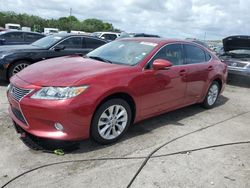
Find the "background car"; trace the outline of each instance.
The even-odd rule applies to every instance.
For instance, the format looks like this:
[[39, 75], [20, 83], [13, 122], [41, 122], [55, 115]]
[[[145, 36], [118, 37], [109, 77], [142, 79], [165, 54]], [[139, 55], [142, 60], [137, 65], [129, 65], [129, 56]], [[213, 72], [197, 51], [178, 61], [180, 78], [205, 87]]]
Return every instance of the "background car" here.
[[112, 41], [116, 39], [120, 36], [120, 33], [112, 32], [95, 32], [91, 34], [91, 36], [96, 37], [110, 41]]
[[153, 38], [131, 38], [113, 41], [89, 53], [84, 57], [62, 57], [49, 60], [32, 65], [11, 78], [11, 82], [7, 93], [10, 104], [10, 115], [13, 120], [18, 131], [38, 138], [73, 141], [86, 139], [91, 137], [99, 143], [106, 144], [114, 142], [121, 138], [132, 123], [173, 110], [196, 103], [200, 103], [206, 108], [211, 108], [215, 106], [219, 94], [224, 90], [227, 74], [227, 66], [218, 59], [214, 54], [204, 47], [187, 41], [172, 40]]
[[0, 45], [16, 45], [29, 44], [34, 42], [44, 37], [45, 37], [45, 35], [38, 33], [34, 32], [18, 31], [4, 31], [0, 32]]
[[63, 56], [77, 54], [84, 55], [96, 48], [106, 43], [106, 41], [101, 39], [96, 38], [84, 35], [66, 34], [54, 34], [56, 35], [51, 35], [43, 38], [29, 45], [16, 45], [10, 46], [0, 47], [0, 78], [8, 79], [15, 74], [19, 72], [23, 69], [32, 64], [39, 61], [51, 58]]
[[220, 54], [219, 56], [223, 61], [225, 63], [228, 65], [228, 71], [230, 75], [236, 75], [250, 78], [250, 36], [231, 36], [224, 39], [223, 40], [223, 45], [224, 53]]
[[157, 38], [161, 38], [159, 37], [161, 36], [152, 34], [140, 33], [128, 33], [125, 32], [121, 33], [121, 34], [119, 38], [124, 38], [139, 37], [148, 37]]

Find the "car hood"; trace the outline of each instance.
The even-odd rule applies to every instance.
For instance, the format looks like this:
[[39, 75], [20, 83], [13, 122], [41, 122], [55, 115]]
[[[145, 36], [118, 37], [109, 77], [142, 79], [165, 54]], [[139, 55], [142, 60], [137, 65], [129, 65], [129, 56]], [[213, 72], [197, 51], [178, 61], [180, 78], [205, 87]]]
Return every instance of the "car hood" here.
[[85, 80], [84, 84], [89, 84], [89, 82], [102, 74], [107, 74], [107, 75], [115, 73], [119, 70], [128, 68], [128, 66], [107, 63], [78, 56], [66, 56], [68, 57], [63, 57], [42, 61], [38, 63], [31, 65], [20, 72], [14, 76], [24, 81], [33, 85], [40, 86], [75, 86], [83, 84], [79, 81]]
[[227, 52], [234, 50], [250, 50], [250, 36], [232, 36], [228, 37], [224, 39], [223, 38], [223, 43], [224, 51]]
[[0, 53], [7, 53], [15, 51], [28, 51], [33, 50], [44, 49], [36, 46], [28, 45], [3, 45], [5, 46], [0, 46]]

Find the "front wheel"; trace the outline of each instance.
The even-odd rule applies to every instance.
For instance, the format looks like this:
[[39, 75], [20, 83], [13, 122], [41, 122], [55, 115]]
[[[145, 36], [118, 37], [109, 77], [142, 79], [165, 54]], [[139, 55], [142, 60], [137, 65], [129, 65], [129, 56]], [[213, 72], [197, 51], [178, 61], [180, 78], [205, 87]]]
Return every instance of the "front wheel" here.
[[123, 136], [129, 126], [131, 122], [131, 110], [129, 105], [125, 100], [121, 99], [112, 99], [108, 101], [107, 101], [100, 106], [96, 112], [93, 118], [91, 126], [91, 135], [93, 139], [99, 143], [103, 144], [107, 144], [112, 143], [116, 141]]
[[210, 86], [207, 94], [205, 99], [204, 100], [202, 104], [203, 107], [209, 109], [213, 107], [214, 107], [215, 104], [218, 98], [220, 90], [220, 86], [219, 86], [218, 82], [214, 81]]
[[26, 61], [19, 61], [17, 62], [12, 65], [11, 66], [8, 71], [8, 79], [9, 79], [16, 74], [22, 70], [30, 65], [30, 62]]

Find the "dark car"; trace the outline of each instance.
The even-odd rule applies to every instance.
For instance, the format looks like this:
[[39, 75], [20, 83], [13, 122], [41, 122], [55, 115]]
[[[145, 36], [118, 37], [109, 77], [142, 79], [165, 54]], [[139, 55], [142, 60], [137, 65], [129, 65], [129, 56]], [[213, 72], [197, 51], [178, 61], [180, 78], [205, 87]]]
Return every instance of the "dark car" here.
[[223, 47], [224, 51], [225, 52], [218, 56], [228, 65], [228, 70], [229, 74], [235, 75], [239, 75], [243, 76], [248, 77], [250, 78], [250, 36], [231, 36], [224, 39], [223, 40]]
[[45, 35], [38, 33], [34, 32], [18, 31], [4, 31], [0, 32], [0, 45], [17, 45], [26, 44], [30, 44], [44, 37], [45, 37]]
[[96, 38], [84, 35], [66, 34], [54, 34], [56, 35], [51, 35], [43, 38], [29, 45], [22, 45], [8, 46], [0, 47], [0, 77], [5, 79], [9, 79], [9, 78], [23, 69], [29, 65], [42, 60], [57, 57], [76, 54], [84, 55], [89, 52], [98, 47], [106, 43], [106, 41], [101, 39]]

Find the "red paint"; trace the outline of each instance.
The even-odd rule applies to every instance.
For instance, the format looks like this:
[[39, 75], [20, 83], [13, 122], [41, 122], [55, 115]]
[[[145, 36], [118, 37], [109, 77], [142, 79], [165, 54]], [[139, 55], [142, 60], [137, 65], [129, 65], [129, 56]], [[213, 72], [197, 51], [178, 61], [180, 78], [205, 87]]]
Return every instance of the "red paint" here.
[[[153, 54], [164, 45], [175, 42], [188, 43], [184, 41], [180, 41], [152, 39], [128, 39], [131, 40], [140, 40], [158, 43], [154, 50], [142, 61], [137, 66], [130, 66], [110, 64], [80, 57], [65, 57], [48, 60], [38, 63], [27, 68], [11, 79], [11, 83], [16, 86], [22, 88], [34, 89], [34, 91], [21, 100], [20, 104], [16, 101], [8, 94], [8, 98], [11, 105], [18, 109], [21, 109], [28, 123], [28, 126], [18, 120], [10, 109], [10, 116], [16, 123], [29, 133], [39, 137], [64, 140], [79, 140], [89, 138], [91, 120], [94, 113], [99, 104], [107, 97], [113, 94], [120, 93], [126, 93], [132, 97], [136, 106], [135, 122], [176, 109], [192, 104], [202, 102], [212, 81], [216, 79], [220, 79], [222, 83], [222, 92], [223, 90], [227, 75], [226, 65], [220, 61], [217, 57], [211, 54], [212, 58], [210, 62], [198, 64], [177, 66], [171, 66], [166, 70], [144, 69], [144, 67]], [[36, 91], [43, 86], [80, 86], [83, 85], [89, 85], [87, 91], [80, 95], [71, 99], [54, 101], [31, 99], [30, 96]], [[61, 123], [65, 128], [63, 133], [56, 130], [54, 126], [55, 121]], [[163, 62], [157, 62], [162, 66]]]

